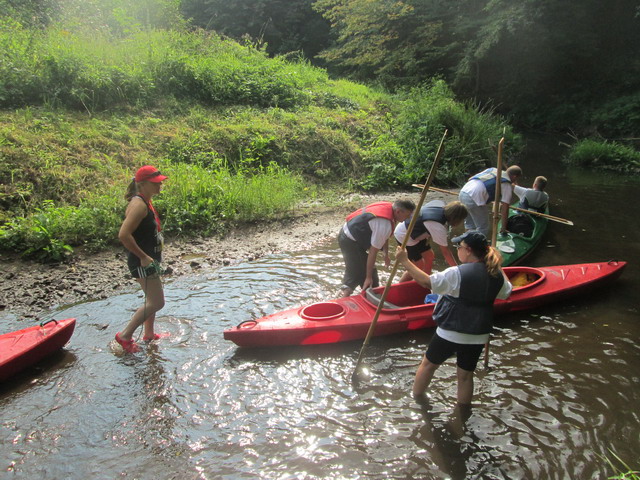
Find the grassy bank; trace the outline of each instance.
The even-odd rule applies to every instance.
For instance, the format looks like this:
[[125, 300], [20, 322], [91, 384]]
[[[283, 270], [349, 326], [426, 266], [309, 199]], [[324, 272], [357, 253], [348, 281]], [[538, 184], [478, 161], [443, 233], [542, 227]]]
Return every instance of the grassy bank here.
[[600, 170], [607, 170], [629, 174], [636, 174], [640, 173], [640, 151], [637, 150], [630, 146], [619, 142], [600, 139], [584, 139], [578, 141], [570, 147], [570, 151], [564, 160], [568, 163], [585, 168]]
[[355, 83], [330, 79], [325, 71], [301, 62], [267, 58], [264, 52], [204, 33], [150, 31], [117, 38], [101, 35], [84, 36], [61, 28], [34, 32], [6, 22], [0, 28], [0, 234], [0, 248], [44, 260], [59, 260], [78, 244], [98, 249], [114, 241], [125, 208], [123, 192], [137, 166], [149, 163], [159, 166], [170, 178], [157, 202], [168, 235], [215, 234], [235, 223], [283, 215], [326, 189], [341, 190], [401, 188], [425, 179], [444, 128], [450, 131], [444, 162], [436, 181], [442, 185], [461, 183], [467, 175], [495, 161], [494, 146], [506, 128], [507, 154], [518, 152], [520, 138], [511, 131], [505, 119], [457, 101], [442, 80], [394, 95]]

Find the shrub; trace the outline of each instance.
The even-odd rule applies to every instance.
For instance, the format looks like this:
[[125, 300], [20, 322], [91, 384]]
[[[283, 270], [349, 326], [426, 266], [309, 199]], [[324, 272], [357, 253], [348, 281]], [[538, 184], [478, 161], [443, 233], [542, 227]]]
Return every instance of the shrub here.
[[604, 170], [611, 170], [626, 173], [636, 173], [640, 172], [640, 152], [629, 146], [616, 142], [610, 142], [606, 140], [589, 139], [585, 139], [577, 142], [571, 149], [565, 161], [571, 164], [592, 168]]
[[617, 98], [604, 104], [597, 109], [592, 116], [592, 122], [599, 126], [600, 133], [609, 137], [629, 135], [632, 136], [640, 130], [640, 93], [637, 93]]
[[[394, 186], [406, 186], [423, 180], [427, 177], [444, 131], [449, 131], [444, 147], [444, 155], [436, 176], [438, 182], [446, 184], [460, 183], [472, 173], [495, 163], [495, 153], [493, 147], [504, 133], [508, 151], [516, 152], [522, 148], [522, 142], [519, 136], [513, 133], [503, 118], [496, 115], [490, 110], [484, 111], [472, 105], [457, 102], [450, 88], [441, 80], [434, 80], [430, 84], [399, 94], [397, 116], [390, 120], [390, 132], [387, 140], [382, 141], [383, 136], [371, 143], [369, 152], [362, 155], [370, 172], [361, 184], [364, 188], [373, 189]], [[386, 145], [382, 152], [380, 145]]]

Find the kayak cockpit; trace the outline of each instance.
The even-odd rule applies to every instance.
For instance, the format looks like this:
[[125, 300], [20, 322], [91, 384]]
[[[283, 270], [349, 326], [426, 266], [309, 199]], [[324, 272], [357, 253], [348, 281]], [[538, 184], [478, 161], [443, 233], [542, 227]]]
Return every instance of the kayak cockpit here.
[[[391, 285], [384, 304], [383, 309], [399, 309], [423, 305], [431, 302], [426, 302], [425, 297], [432, 292], [427, 288], [420, 286], [416, 281], [409, 281]], [[505, 267], [504, 270], [512, 285], [514, 290], [522, 290], [531, 288], [540, 284], [546, 279], [546, 273], [539, 269], [530, 267], [519, 267]], [[378, 287], [373, 289], [369, 289], [361, 294], [367, 302], [377, 308], [385, 287]]]
[[546, 273], [539, 269], [530, 267], [523, 267], [519, 266], [517, 267], [505, 267], [504, 272], [509, 279], [513, 286], [513, 290], [521, 291], [522, 290], [531, 288], [540, 284], [546, 279]]
[[[425, 296], [430, 293], [430, 290], [421, 286], [414, 281], [409, 281], [391, 285], [387, 294], [383, 308], [388, 309], [397, 309], [411, 307], [425, 304]], [[369, 289], [362, 293], [367, 302], [377, 308], [385, 287], [378, 287], [373, 289]]]
[[305, 306], [300, 312], [301, 317], [307, 320], [319, 321], [335, 319], [345, 314], [346, 310], [343, 305], [335, 302], [322, 302]]

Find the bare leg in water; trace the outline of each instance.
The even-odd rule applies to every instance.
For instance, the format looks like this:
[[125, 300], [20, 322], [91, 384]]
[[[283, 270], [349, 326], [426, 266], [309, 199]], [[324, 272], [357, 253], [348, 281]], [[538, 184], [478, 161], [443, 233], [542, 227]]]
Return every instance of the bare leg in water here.
[[153, 338], [154, 334], [154, 328], [155, 314], [164, 307], [165, 303], [162, 281], [158, 275], [152, 275], [151, 277], [136, 279], [140, 284], [145, 295], [145, 303], [137, 309], [127, 326], [120, 332], [119, 337], [126, 342], [131, 340], [135, 331], [140, 325], [144, 323], [144, 338]]

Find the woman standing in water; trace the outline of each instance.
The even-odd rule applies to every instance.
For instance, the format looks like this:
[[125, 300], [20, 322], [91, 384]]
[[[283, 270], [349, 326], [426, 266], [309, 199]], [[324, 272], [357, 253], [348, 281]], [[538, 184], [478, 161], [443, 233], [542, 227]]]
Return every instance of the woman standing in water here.
[[497, 250], [490, 246], [485, 235], [477, 231], [469, 231], [453, 239], [461, 265], [428, 275], [408, 260], [407, 252], [398, 247], [397, 258], [420, 285], [441, 296], [438, 300], [432, 317], [438, 326], [416, 373], [412, 394], [418, 399], [425, 393], [436, 371], [444, 361], [455, 354], [457, 359], [457, 400], [459, 405], [470, 405], [473, 394], [473, 375], [484, 345], [488, 342], [493, 323], [493, 304], [496, 298], [507, 299], [511, 293], [512, 286], [501, 268], [502, 258]]
[[160, 276], [162, 272], [160, 265], [163, 242], [160, 219], [152, 204], [152, 197], [160, 193], [163, 181], [168, 178], [155, 167], [148, 165], [138, 169], [128, 188], [125, 197], [129, 201], [119, 233], [119, 239], [128, 251], [128, 266], [132, 276], [139, 282], [145, 295], [144, 304], [137, 309], [125, 329], [115, 335], [115, 339], [122, 347], [125, 352], [134, 353], [139, 351], [139, 347], [132, 338], [135, 331], [140, 325], [144, 324], [143, 340], [147, 342], [161, 338], [154, 331], [155, 314], [164, 306], [165, 302], [162, 282]]

